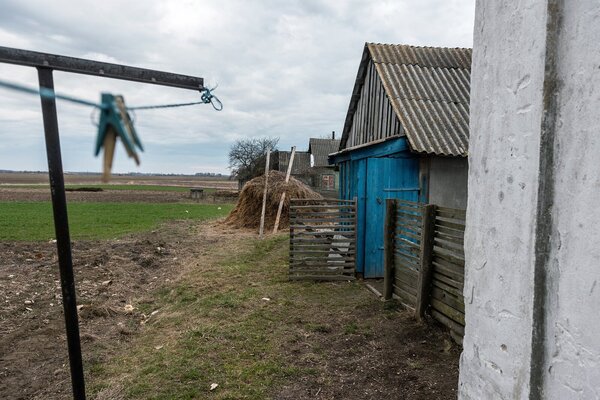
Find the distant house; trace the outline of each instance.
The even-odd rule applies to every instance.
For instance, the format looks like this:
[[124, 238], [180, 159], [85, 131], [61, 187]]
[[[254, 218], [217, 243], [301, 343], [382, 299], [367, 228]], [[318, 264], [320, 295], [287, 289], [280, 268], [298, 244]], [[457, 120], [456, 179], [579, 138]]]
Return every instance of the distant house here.
[[443, 207], [466, 208], [467, 188], [471, 49], [458, 48], [417, 47], [405, 45], [390, 45], [366, 43], [346, 117], [339, 150], [329, 158], [340, 168], [340, 197], [346, 199], [358, 198], [357, 225], [357, 271], [367, 277], [379, 277], [383, 275], [383, 229], [386, 199], [393, 198], [434, 203]]
[[331, 139], [314, 138], [310, 138], [308, 152], [311, 157], [311, 167], [310, 171], [311, 179], [311, 186], [321, 191], [336, 191], [339, 185], [339, 174], [336, 170], [335, 165], [329, 165], [328, 155], [338, 151], [340, 144], [340, 140], [335, 139], [334, 132]]
[[[294, 158], [291, 172], [291, 176], [311, 186], [311, 179], [309, 171], [311, 167], [311, 158], [309, 152], [296, 151]], [[287, 171], [291, 155], [291, 151], [285, 151], [277, 150], [272, 153], [271, 152], [270, 169], [286, 173]]]
[[[291, 172], [291, 176], [299, 176], [306, 175], [311, 166], [311, 158], [309, 152], [296, 151], [295, 154]], [[277, 150], [272, 153], [271, 152], [270, 169], [276, 170], [285, 173], [288, 167], [291, 155], [291, 151], [285, 151]]]
[[[338, 181], [339, 174], [336, 169], [335, 165], [329, 164], [328, 155], [339, 150], [340, 140], [335, 139], [334, 132], [331, 139], [323, 138], [309, 138], [309, 144], [308, 151], [296, 151], [293, 163], [291, 174], [294, 178], [300, 180], [315, 190], [326, 196], [333, 197], [337, 197]], [[291, 155], [291, 151], [284, 151], [278, 150], [271, 153], [270, 169], [279, 171], [285, 173], [288, 167]]]

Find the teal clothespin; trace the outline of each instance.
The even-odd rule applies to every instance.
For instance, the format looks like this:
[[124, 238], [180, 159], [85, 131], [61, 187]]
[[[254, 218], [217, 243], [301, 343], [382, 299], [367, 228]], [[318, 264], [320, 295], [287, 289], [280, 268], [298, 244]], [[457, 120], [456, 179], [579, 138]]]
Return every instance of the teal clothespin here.
[[102, 106], [98, 128], [97, 139], [95, 149], [95, 156], [98, 156], [101, 150], [104, 149], [103, 175], [102, 181], [107, 182], [109, 181], [117, 138], [120, 138], [124, 146], [129, 157], [133, 158], [138, 166], [140, 162], [137, 152], [136, 147], [143, 152], [143, 147], [134, 127], [131, 119], [124, 102], [123, 96], [118, 95], [116, 96], [105, 92], [101, 96]]

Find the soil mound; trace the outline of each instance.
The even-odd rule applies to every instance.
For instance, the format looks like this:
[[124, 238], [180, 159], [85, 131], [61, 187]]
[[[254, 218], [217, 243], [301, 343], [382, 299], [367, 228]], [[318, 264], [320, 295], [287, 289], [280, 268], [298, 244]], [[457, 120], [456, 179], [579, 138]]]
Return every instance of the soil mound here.
[[[269, 173], [265, 219], [265, 232], [273, 229], [274, 224], [282, 192], [286, 193], [285, 199], [280, 220], [279, 228], [282, 229], [289, 227], [289, 210], [290, 198], [297, 199], [320, 199], [323, 197], [314, 191], [309, 186], [292, 177], [286, 185], [285, 180], [285, 174], [278, 171], [270, 171]], [[241, 192], [236, 206], [230, 213], [225, 222], [237, 228], [251, 228], [258, 229], [260, 225], [263, 197], [265, 182], [265, 175], [253, 179], [246, 183]]]

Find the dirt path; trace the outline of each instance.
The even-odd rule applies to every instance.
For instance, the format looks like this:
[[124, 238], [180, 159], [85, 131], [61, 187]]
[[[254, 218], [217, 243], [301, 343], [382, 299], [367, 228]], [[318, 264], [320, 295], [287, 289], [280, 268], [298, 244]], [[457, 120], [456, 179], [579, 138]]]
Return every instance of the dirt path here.
[[[81, 314], [84, 359], [90, 398], [105, 399], [137, 398], [142, 399], [204, 398], [225, 399], [456, 399], [458, 350], [442, 331], [417, 325], [409, 316], [395, 311], [384, 311], [381, 302], [359, 283], [299, 283], [286, 281], [287, 242], [285, 235], [258, 242], [251, 233], [228, 230], [215, 223], [199, 225], [187, 222], [164, 225], [160, 230], [115, 241], [74, 243], [74, 256]], [[0, 292], [3, 296], [0, 311], [0, 391], [6, 399], [70, 399], [70, 385], [53, 243], [0, 243]], [[211, 391], [211, 383], [220, 385]]]

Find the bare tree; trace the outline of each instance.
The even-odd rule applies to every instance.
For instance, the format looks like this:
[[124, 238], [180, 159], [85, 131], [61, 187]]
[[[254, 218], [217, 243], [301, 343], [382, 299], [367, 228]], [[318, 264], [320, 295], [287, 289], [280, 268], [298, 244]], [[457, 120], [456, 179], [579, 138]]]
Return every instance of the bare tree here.
[[270, 137], [268, 138], [259, 138], [241, 139], [235, 142], [231, 147], [229, 153], [229, 167], [232, 173], [232, 176], [241, 181], [247, 181], [264, 173], [266, 158], [266, 153], [269, 148], [272, 151], [276, 150], [279, 139], [278, 137]]

